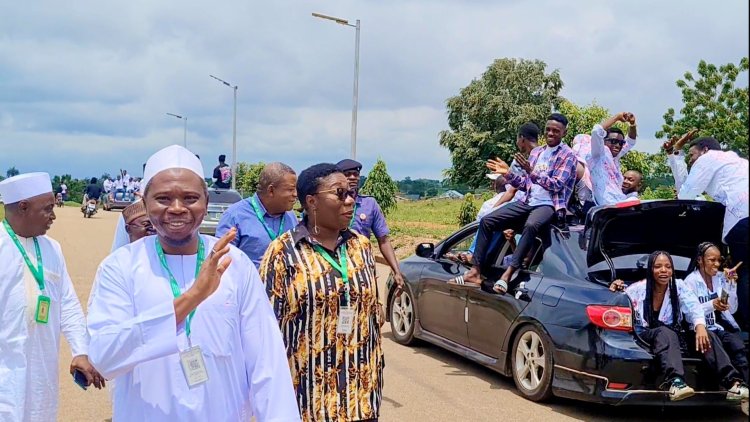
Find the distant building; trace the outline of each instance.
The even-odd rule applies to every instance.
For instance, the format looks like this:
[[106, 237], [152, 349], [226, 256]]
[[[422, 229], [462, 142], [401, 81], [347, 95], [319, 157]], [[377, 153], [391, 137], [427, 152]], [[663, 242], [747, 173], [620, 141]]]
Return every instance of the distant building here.
[[446, 199], [461, 199], [465, 196], [464, 195], [457, 191], [453, 190], [449, 190], [444, 193], [437, 198]]
[[396, 200], [399, 201], [416, 201], [422, 198], [417, 194], [399, 194], [397, 195], [396, 196]]

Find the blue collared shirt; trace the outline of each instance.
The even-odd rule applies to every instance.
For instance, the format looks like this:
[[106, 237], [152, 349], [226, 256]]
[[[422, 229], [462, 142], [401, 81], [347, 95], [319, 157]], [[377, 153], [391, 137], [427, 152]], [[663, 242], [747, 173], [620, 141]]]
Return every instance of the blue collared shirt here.
[[252, 198], [247, 198], [232, 205], [224, 212], [217, 227], [216, 237], [221, 237], [233, 227], [237, 228], [237, 235], [233, 243], [247, 255], [258, 269], [268, 246], [272, 240], [263, 224], [259, 220], [250, 202], [253, 198], [258, 205], [264, 221], [275, 237], [283, 223], [282, 233], [295, 227], [298, 223], [296, 216], [291, 210], [275, 217], [269, 214], [256, 193]]
[[350, 228], [368, 238], [374, 233], [376, 238], [380, 238], [389, 234], [389, 229], [387, 225], [385, 217], [375, 198], [368, 196], [358, 195], [355, 201], [355, 206], [353, 219]]

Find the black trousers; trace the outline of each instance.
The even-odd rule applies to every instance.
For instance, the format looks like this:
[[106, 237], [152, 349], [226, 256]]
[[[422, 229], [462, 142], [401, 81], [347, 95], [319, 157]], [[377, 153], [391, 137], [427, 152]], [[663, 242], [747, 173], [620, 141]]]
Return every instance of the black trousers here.
[[750, 295], [748, 266], [750, 266], [750, 255], [748, 252], [748, 237], [750, 233], [747, 217], [738, 222], [727, 234], [725, 241], [728, 246], [734, 265], [742, 261], [743, 263], [738, 270], [737, 290], [738, 300], [738, 314], [737, 322], [744, 331], [750, 330]]
[[513, 202], [492, 212], [481, 219], [477, 239], [474, 256], [474, 263], [482, 270], [489, 246], [491, 242], [493, 233], [512, 228], [517, 233], [522, 230], [522, 236], [513, 254], [510, 266], [518, 269], [526, 256], [534, 245], [534, 241], [541, 228], [546, 226], [551, 220], [554, 215], [554, 208], [550, 206], [540, 206], [532, 207], [522, 202]]
[[639, 328], [638, 335], [650, 345], [650, 352], [654, 354], [661, 370], [665, 377], [665, 381], [671, 382], [671, 380], [677, 377], [684, 378], [684, 370], [678, 334], [667, 326], [662, 326], [655, 328]]
[[[721, 385], [727, 389], [731, 388], [736, 381], [743, 380], [742, 376], [732, 364], [732, 360], [723, 346], [721, 338], [713, 331], [708, 331], [708, 334], [711, 347], [708, 351], [704, 352], [701, 356], [710, 370], [714, 372], [717, 376]], [[689, 331], [687, 336], [688, 346], [694, 350], [695, 344], [695, 332]]]
[[741, 336], [739, 332], [730, 332], [726, 330], [720, 331], [714, 331], [735, 369], [741, 374], [742, 378], [746, 383], [750, 383], [748, 362], [747, 351]]

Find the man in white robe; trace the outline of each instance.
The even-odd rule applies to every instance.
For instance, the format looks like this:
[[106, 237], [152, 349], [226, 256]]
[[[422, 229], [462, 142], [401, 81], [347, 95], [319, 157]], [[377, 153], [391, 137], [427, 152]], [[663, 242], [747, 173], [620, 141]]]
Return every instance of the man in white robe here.
[[54, 209], [55, 201], [49, 176], [45, 173], [30, 173], [13, 177], [0, 182], [0, 194], [4, 198], [6, 219], [0, 226], [0, 421], [53, 421], [57, 419], [58, 397], [58, 367], [60, 332], [64, 334], [72, 350], [71, 374], [76, 368], [85, 374], [88, 386], [93, 382], [98, 389], [104, 384], [103, 378], [93, 368], [87, 358], [88, 337], [83, 313], [67, 270], [60, 246], [57, 242], [45, 235], [55, 218]]
[[89, 301], [88, 328], [91, 336], [90, 353], [92, 362], [109, 379], [114, 379], [113, 421], [247, 421], [253, 413], [258, 421], [300, 421], [283, 342], [275, 317], [256, 269], [247, 256], [229, 243], [236, 233], [231, 231], [221, 239], [199, 235], [198, 229], [207, 209], [208, 197], [199, 159], [182, 147], [174, 145], [157, 152], [148, 160], [144, 174], [146, 211], [157, 233], [121, 247], [105, 259], [99, 267]]

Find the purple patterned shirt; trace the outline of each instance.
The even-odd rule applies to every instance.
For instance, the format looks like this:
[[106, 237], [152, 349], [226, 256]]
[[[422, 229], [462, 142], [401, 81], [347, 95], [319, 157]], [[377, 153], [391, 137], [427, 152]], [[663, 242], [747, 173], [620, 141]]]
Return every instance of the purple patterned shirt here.
[[[546, 167], [542, 165], [543, 171], [533, 170], [531, 174], [513, 172], [506, 174], [506, 180], [513, 186], [527, 193], [531, 191], [531, 185], [535, 184], [550, 192], [555, 210], [566, 209], [575, 184], [575, 174], [577, 159], [575, 154], [570, 147], [565, 144], [561, 143], [557, 149], [552, 152], [550, 160]], [[547, 146], [536, 147], [530, 154], [529, 163], [532, 169], [536, 168], [537, 161]]]

